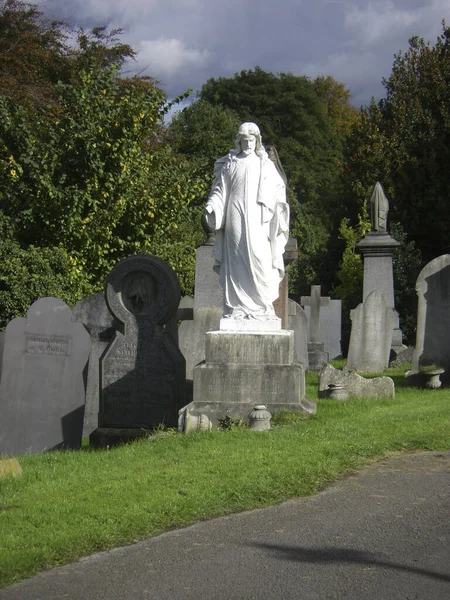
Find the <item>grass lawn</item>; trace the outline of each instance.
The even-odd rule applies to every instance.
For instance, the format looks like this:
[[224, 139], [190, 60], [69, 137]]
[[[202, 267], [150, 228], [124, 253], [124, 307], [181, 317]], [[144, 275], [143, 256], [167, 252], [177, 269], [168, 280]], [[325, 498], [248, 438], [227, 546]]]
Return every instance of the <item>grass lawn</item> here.
[[[16, 582], [41, 570], [72, 561], [100, 550], [131, 543], [141, 538], [216, 515], [272, 504], [291, 497], [310, 495], [345, 472], [397, 451], [450, 449], [450, 389], [421, 390], [404, 386], [403, 371], [390, 369], [386, 373], [396, 381], [396, 398], [392, 400], [350, 400], [346, 402], [319, 401], [317, 414], [306, 419], [299, 415], [284, 413], [274, 417], [272, 430], [261, 434], [242, 427], [183, 436], [171, 431], [122, 446], [104, 450], [58, 451], [19, 457], [23, 472], [21, 477], [0, 479], [0, 587]], [[317, 375], [307, 373], [308, 397], [317, 399]]]

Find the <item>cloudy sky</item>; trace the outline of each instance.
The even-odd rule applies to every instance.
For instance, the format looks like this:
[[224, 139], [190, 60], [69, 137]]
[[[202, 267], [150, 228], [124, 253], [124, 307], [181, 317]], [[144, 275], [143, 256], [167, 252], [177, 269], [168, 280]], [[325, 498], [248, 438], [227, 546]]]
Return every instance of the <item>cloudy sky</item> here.
[[369, 102], [372, 95], [377, 99], [384, 96], [381, 78], [389, 76], [395, 53], [408, 48], [408, 39], [417, 34], [434, 43], [442, 31], [441, 22], [443, 18], [450, 24], [450, 0], [33, 0], [49, 17], [63, 19], [71, 25], [87, 28], [100, 25], [124, 28], [122, 39], [132, 45], [139, 53], [133, 68], [137, 72], [155, 77], [171, 99], [189, 88], [198, 90], [209, 77], [232, 76], [243, 69], [252, 69], [257, 65], [267, 71], [284, 72], [310, 76], [329, 75], [346, 84], [352, 95], [351, 101], [357, 107]]

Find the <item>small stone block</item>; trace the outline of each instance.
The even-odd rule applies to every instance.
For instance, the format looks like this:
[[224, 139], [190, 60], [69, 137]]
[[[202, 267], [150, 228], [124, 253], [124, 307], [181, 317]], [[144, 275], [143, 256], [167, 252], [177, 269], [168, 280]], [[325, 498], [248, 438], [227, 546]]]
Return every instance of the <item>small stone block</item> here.
[[205, 349], [206, 363], [211, 364], [248, 364], [259, 365], [263, 364], [272, 365], [291, 365], [294, 359], [294, 331], [283, 330], [276, 333], [246, 332], [247, 333], [237, 332], [213, 331], [206, 333], [205, 339], [206, 343]]
[[17, 459], [5, 459], [0, 461], [0, 479], [9, 475], [15, 477], [22, 474], [22, 470], [20, 464]]
[[194, 400], [211, 403], [223, 403], [227, 404], [242, 403], [249, 403], [253, 406], [256, 402], [270, 406], [278, 404], [289, 404], [300, 405], [305, 393], [304, 366], [299, 364], [285, 365], [206, 364], [195, 367], [194, 372]]

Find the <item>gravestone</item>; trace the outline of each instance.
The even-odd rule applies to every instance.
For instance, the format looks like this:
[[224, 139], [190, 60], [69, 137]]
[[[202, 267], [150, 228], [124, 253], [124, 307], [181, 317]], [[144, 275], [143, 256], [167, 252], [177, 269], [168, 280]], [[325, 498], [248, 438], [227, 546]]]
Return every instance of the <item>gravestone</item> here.
[[413, 355], [412, 366], [412, 371], [418, 371], [421, 365], [430, 365], [434, 363], [445, 369], [446, 373], [442, 380], [447, 381], [450, 370], [450, 254], [445, 254], [429, 262], [421, 271], [416, 282], [416, 290], [418, 297], [418, 306], [416, 344]]
[[192, 387], [194, 367], [205, 360], [205, 333], [219, 328], [219, 322], [223, 312], [223, 294], [220, 286], [218, 273], [214, 269], [214, 259], [212, 253], [214, 241], [214, 235], [203, 223], [207, 237], [206, 241], [196, 250], [195, 291], [193, 305], [193, 320], [181, 322], [179, 329], [179, 346], [186, 360], [186, 376], [189, 391]]
[[99, 292], [85, 298], [76, 304], [72, 311], [73, 321], [79, 321], [83, 323], [90, 335], [91, 341], [86, 389], [86, 402], [84, 418], [83, 438], [93, 432], [98, 426], [99, 399], [100, 393], [99, 381], [100, 377], [100, 359], [113, 337], [116, 330], [120, 328], [120, 323], [111, 315], [102, 292]]
[[123, 331], [116, 331], [100, 362], [100, 394], [99, 429], [90, 436], [93, 443], [108, 436], [114, 436], [118, 429], [134, 430], [137, 435], [143, 430], [150, 429], [162, 424], [170, 427], [178, 425], [178, 410], [185, 404], [185, 361], [170, 332], [180, 299], [180, 289], [176, 274], [166, 262], [153, 256], [137, 255], [123, 260], [114, 267], [106, 281], [106, 300], [111, 314], [123, 324]]
[[26, 452], [34, 453], [48, 449], [81, 447], [85, 397], [83, 373], [89, 354], [89, 334], [81, 323], [73, 323], [71, 309], [59, 299], [49, 297], [39, 299], [29, 309], [26, 318], [15, 318], [6, 327], [0, 390], [0, 453], [20, 454]]
[[392, 337], [392, 307], [387, 307], [383, 293], [379, 291], [373, 291], [366, 300], [350, 313], [352, 324], [348, 357], [345, 371], [353, 370], [374, 373], [381, 372], [388, 367]]
[[306, 370], [309, 368], [308, 355], [308, 346], [307, 342], [308, 336], [308, 322], [306, 314], [303, 308], [293, 300], [289, 299], [288, 304], [289, 315], [288, 320], [288, 329], [294, 331], [294, 362], [303, 364]]
[[322, 307], [327, 306], [330, 302], [330, 297], [321, 297], [321, 286], [317, 285], [311, 285], [311, 292], [309, 297], [305, 296], [301, 296], [301, 304], [305, 307], [309, 305], [310, 309], [308, 347], [309, 369], [314, 370], [319, 370], [328, 362], [329, 358], [328, 354], [324, 349], [324, 345], [321, 341], [319, 336], [320, 326], [320, 312]]
[[205, 336], [206, 332], [218, 329], [221, 316], [222, 316], [222, 308], [213, 307], [203, 307], [194, 311], [194, 320], [182, 322], [179, 327], [179, 340], [180, 348], [186, 360], [186, 376], [187, 380], [193, 380], [193, 368], [205, 360]]
[[[324, 346], [324, 351], [328, 353], [330, 359], [335, 359], [341, 355], [341, 336], [342, 304], [341, 300], [335, 299], [330, 299], [329, 303], [320, 307], [319, 326], [319, 338]], [[309, 323], [311, 316], [311, 307], [306, 305], [304, 309]]]

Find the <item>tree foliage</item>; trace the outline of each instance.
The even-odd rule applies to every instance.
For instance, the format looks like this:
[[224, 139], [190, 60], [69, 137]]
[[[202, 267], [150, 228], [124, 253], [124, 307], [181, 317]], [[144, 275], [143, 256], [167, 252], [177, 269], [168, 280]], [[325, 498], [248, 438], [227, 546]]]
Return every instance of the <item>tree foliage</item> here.
[[450, 105], [450, 29], [444, 23], [442, 34], [433, 47], [418, 36], [411, 38], [407, 52], [396, 55], [391, 75], [384, 82], [387, 97], [377, 104], [373, 100], [370, 106], [363, 110], [349, 142], [345, 164], [345, 186], [348, 192], [348, 203], [354, 215], [368, 196], [370, 189], [377, 180], [382, 183], [390, 202], [390, 221], [402, 224], [409, 240], [414, 240], [421, 251], [425, 261], [450, 250], [450, 212], [448, 205], [450, 190]]
[[337, 189], [335, 185], [339, 174], [342, 146], [348, 126], [346, 119], [354, 119], [354, 111], [348, 103], [348, 93], [343, 85], [330, 78], [315, 81], [288, 73], [272, 74], [255, 67], [255, 69], [241, 72], [230, 78], [209, 79], [203, 86], [196, 101], [175, 118], [171, 128], [181, 151], [194, 155], [201, 165], [202, 173], [211, 180], [213, 162], [233, 146], [237, 128], [243, 121], [254, 121], [259, 125], [265, 145], [273, 144], [277, 150], [288, 179], [288, 195], [291, 206], [291, 233], [298, 239], [300, 259], [291, 267], [291, 293], [296, 297], [307, 291], [309, 285], [322, 279], [320, 273], [327, 269], [326, 253], [336, 211]]
[[[167, 107], [165, 96], [151, 78], [137, 77], [124, 79], [119, 76], [120, 62], [130, 54], [129, 47], [117, 41], [117, 30], [109, 33], [103, 28], [78, 33], [78, 45], [69, 51], [61, 41], [64, 37], [64, 26], [53, 23], [50, 27], [52, 44], [39, 46], [39, 36], [47, 38], [49, 29], [39, 12], [32, 8], [26, 11], [21, 3], [5, 2], [0, 17], [9, 16], [10, 27], [19, 27], [18, 41], [23, 22], [27, 21], [36, 43], [24, 47], [22, 61], [30, 54], [30, 64], [43, 57], [35, 49], [43, 47], [58, 67], [56, 81], [46, 72], [41, 72], [45, 94], [28, 93], [21, 97], [13, 87], [11, 93], [0, 95], [0, 224], [3, 235], [0, 250], [11, 265], [18, 255], [37, 265], [42, 262], [42, 282], [51, 280], [43, 274], [54, 268], [56, 283], [60, 272], [72, 284], [75, 296], [102, 288], [105, 276], [115, 263], [125, 256], [142, 252], [152, 253], [168, 261], [182, 276], [183, 292], [190, 293], [193, 287], [195, 248], [202, 238], [200, 226], [195, 224], [190, 208], [207, 192], [205, 184], [196, 172], [195, 165], [170, 147], [164, 134], [163, 115]], [[0, 277], [4, 294], [11, 293], [11, 302], [21, 308], [24, 304], [15, 291], [11, 274], [4, 272]], [[9, 15], [13, 9], [19, 12], [20, 20]], [[59, 296], [64, 300], [68, 293], [63, 286]], [[14, 75], [6, 56], [6, 71]], [[31, 289], [43, 291], [43, 285]], [[23, 289], [23, 299], [30, 297]]]

